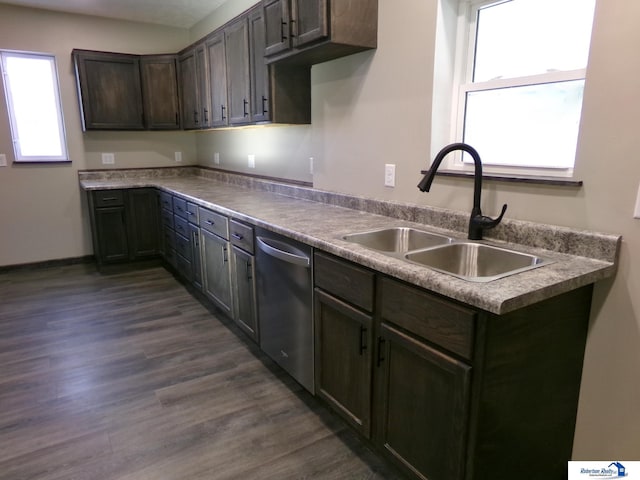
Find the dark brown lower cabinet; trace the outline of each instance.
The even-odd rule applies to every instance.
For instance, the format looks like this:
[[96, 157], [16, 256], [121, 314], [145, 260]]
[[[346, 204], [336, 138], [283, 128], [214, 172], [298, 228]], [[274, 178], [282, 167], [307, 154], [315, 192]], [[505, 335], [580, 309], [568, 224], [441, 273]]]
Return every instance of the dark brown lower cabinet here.
[[151, 188], [121, 190], [100, 190], [88, 192], [89, 206], [94, 248], [94, 254], [99, 267], [108, 264], [147, 259], [158, 256], [160, 248], [158, 204], [156, 190]]
[[251, 338], [258, 343], [259, 335], [256, 301], [255, 274], [255, 256], [235, 246], [231, 246], [231, 250], [232, 260], [231, 264], [232, 270], [232, 282], [234, 309], [233, 319], [243, 331]]
[[327, 402], [355, 428], [366, 437], [370, 437], [371, 421], [371, 394], [373, 335], [373, 317], [317, 288], [315, 289], [315, 339], [316, 393]]
[[140, 259], [158, 256], [159, 250], [158, 223], [158, 210], [157, 193], [156, 189], [142, 188], [140, 189], [128, 189], [127, 194], [128, 200], [127, 205], [127, 209], [129, 216], [128, 227], [128, 231], [130, 242], [131, 255], [132, 259]]
[[383, 323], [380, 328], [377, 357], [378, 390], [377, 405], [375, 412], [378, 428], [375, 442], [389, 455], [419, 478], [449, 480], [463, 479], [466, 448], [466, 436], [469, 406], [469, 395], [471, 367], [392, 327]]
[[[315, 251], [315, 346], [316, 390], [322, 399], [367, 438], [371, 439], [372, 445], [410, 478], [426, 480], [512, 479], [515, 472], [528, 479], [564, 478], [571, 455], [592, 294], [591, 284], [502, 315], [479, 310], [324, 253]], [[368, 304], [375, 296], [375, 305]]]
[[203, 274], [203, 283], [204, 293], [220, 308], [228, 315], [232, 316], [231, 276], [230, 275], [230, 249], [228, 240], [211, 233], [201, 228], [201, 239]]
[[[97, 208], [94, 210], [95, 224], [95, 235], [98, 241], [94, 243], [94, 253], [99, 264], [123, 262], [129, 260], [129, 243], [126, 224], [125, 206], [114, 206], [116, 207]], [[95, 247], [97, 243], [97, 250]]]

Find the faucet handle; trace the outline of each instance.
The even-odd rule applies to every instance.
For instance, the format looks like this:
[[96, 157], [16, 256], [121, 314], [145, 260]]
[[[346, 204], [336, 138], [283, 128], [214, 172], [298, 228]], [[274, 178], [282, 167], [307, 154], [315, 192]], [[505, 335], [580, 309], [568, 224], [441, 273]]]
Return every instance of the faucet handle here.
[[491, 219], [490, 217], [483, 217], [482, 224], [484, 229], [492, 228], [498, 225], [501, 221], [507, 209], [507, 204], [504, 204], [501, 211], [500, 215], [495, 219]]
[[480, 214], [472, 215], [469, 225], [469, 234], [468, 238], [472, 240], [482, 240], [482, 234], [483, 230], [492, 228], [498, 225], [501, 221], [507, 209], [507, 204], [504, 204], [501, 211], [500, 215], [496, 219]]

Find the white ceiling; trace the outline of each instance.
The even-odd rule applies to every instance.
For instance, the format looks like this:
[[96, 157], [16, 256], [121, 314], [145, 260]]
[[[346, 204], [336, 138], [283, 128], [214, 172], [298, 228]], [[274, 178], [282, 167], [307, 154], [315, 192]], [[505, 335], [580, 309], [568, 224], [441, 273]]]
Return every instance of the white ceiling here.
[[2, 0], [2, 3], [59, 11], [144, 22], [184, 28], [189, 28], [212, 12], [227, 0]]

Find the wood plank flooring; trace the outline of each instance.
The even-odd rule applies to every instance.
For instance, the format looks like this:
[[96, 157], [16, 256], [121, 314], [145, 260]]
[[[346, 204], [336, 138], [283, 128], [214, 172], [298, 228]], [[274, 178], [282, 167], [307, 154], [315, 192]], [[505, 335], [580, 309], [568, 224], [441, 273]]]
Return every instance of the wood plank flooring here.
[[0, 274], [0, 480], [92, 480], [311, 479], [396, 479], [398, 474], [374, 454], [348, 427], [247, 341], [236, 328], [197, 301], [188, 290], [161, 267], [99, 275], [92, 264], [22, 270]]

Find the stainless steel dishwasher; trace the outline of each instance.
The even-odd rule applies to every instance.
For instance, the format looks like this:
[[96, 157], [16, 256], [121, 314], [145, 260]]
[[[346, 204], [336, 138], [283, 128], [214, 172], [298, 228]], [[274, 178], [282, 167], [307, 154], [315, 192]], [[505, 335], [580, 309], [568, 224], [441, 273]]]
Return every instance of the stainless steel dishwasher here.
[[257, 297], [261, 348], [310, 392], [314, 393], [314, 371], [313, 367], [314, 355], [313, 341], [312, 286], [312, 247], [283, 236], [260, 228], [256, 228], [256, 247]]

